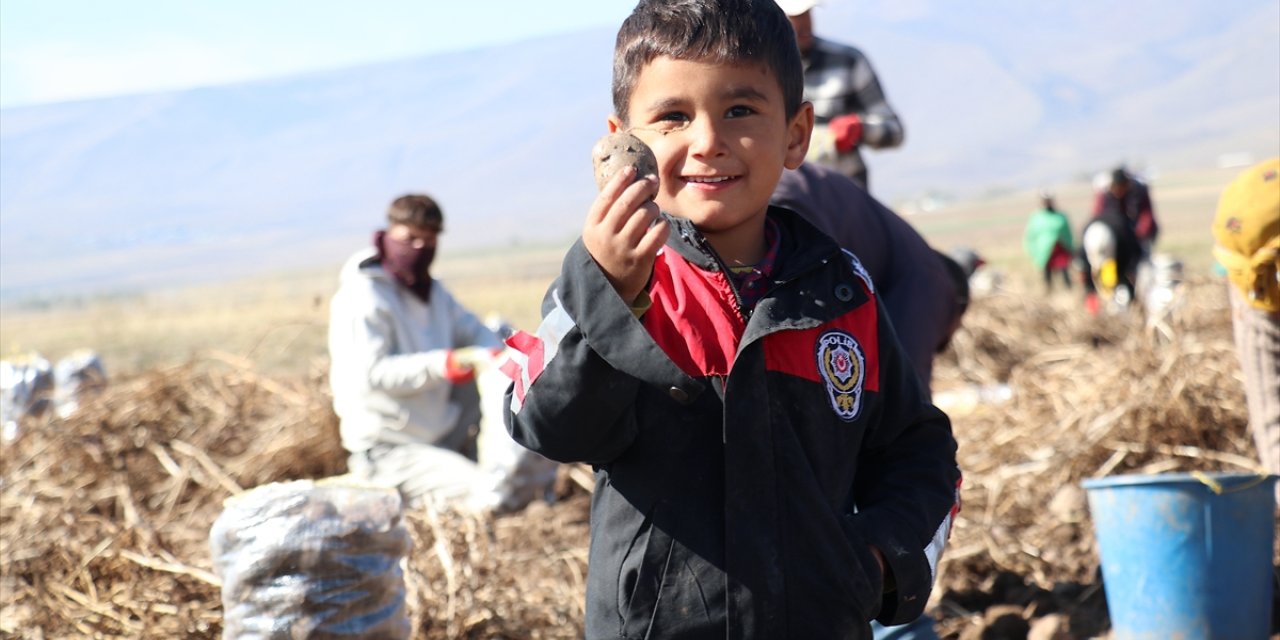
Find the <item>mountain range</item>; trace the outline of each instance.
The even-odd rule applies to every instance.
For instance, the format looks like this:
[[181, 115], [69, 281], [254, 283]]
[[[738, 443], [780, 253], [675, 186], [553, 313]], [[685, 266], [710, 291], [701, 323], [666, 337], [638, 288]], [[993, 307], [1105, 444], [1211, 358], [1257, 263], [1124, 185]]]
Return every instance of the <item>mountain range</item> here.
[[[443, 204], [449, 248], [493, 247], [566, 241], [574, 235], [595, 192], [589, 154], [610, 110], [609, 87], [613, 27], [495, 47], [233, 85], [0, 110], [0, 297], [117, 291], [253, 274], [269, 270], [337, 264], [379, 225], [387, 201], [407, 191], [428, 191]], [[1280, 153], [1280, 1], [1233, 2], [1021, 3], [1006, 0], [955, 5], [925, 0], [879, 0], [821, 6], [814, 14], [817, 34], [857, 45], [867, 53], [908, 132], [902, 148], [868, 152], [873, 192], [894, 205], [931, 193], [965, 198], [990, 191], [1066, 182], [1124, 162], [1149, 168], [1211, 166], [1224, 154], [1260, 157]]]

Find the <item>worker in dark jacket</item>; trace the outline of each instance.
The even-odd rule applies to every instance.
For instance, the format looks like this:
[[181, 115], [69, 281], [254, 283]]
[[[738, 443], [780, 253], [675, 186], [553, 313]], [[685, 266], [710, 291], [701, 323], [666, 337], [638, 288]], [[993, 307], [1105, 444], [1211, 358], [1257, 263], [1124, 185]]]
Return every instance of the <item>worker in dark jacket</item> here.
[[1119, 167], [1112, 171], [1108, 188], [1099, 192], [1095, 201], [1094, 216], [1099, 216], [1106, 211], [1125, 220], [1138, 244], [1140, 251], [1140, 259], [1148, 259], [1159, 232], [1149, 187], [1123, 167]]
[[948, 419], [928, 401], [885, 316], [872, 281], [857, 260], [794, 213], [768, 204], [783, 168], [798, 166], [807, 153], [813, 108], [801, 100], [802, 72], [792, 29], [772, 0], [642, 0], [617, 34], [612, 131], [631, 131], [656, 155], [656, 175], [641, 177], [629, 166], [604, 185], [547, 296], [537, 334], [516, 334], [507, 343], [520, 353], [505, 368], [515, 380], [508, 395], [508, 425], [517, 441], [555, 460], [589, 462], [597, 469], [592, 508], [585, 633], [587, 638], [869, 638], [871, 618], [891, 624], [914, 619], [923, 611], [957, 504], [959, 473]]

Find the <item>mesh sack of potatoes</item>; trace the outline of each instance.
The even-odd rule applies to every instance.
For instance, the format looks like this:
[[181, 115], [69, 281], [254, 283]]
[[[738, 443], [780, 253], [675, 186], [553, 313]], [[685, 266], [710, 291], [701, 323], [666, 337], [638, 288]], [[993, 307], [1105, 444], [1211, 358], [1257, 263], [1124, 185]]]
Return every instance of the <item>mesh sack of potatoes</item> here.
[[410, 638], [402, 561], [410, 550], [411, 540], [402, 520], [401, 498], [395, 490], [342, 482], [297, 481], [264, 485], [229, 500], [211, 528], [210, 543], [215, 569], [221, 578], [224, 615], [224, 639], [365, 638], [400, 639]]

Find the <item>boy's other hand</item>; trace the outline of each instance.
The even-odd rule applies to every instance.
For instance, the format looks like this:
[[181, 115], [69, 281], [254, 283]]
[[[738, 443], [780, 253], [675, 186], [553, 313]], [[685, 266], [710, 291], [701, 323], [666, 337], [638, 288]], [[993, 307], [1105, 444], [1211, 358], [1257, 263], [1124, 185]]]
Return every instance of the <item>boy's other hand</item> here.
[[655, 176], [647, 176], [637, 179], [634, 166], [622, 169], [603, 188], [589, 210], [582, 234], [585, 247], [618, 293], [626, 303], [632, 304], [647, 285], [657, 253], [665, 243], [668, 231], [666, 223], [660, 216], [658, 206], [652, 201], [657, 193], [658, 183]]

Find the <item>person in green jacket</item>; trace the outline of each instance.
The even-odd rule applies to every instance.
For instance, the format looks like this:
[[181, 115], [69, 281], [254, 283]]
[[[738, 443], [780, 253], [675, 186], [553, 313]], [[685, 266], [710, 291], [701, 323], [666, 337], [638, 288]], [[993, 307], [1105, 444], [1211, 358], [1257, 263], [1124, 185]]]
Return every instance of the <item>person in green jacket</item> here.
[[1046, 291], [1052, 291], [1055, 273], [1059, 273], [1066, 288], [1071, 289], [1071, 283], [1069, 270], [1073, 253], [1072, 233], [1067, 215], [1056, 208], [1052, 193], [1041, 192], [1041, 208], [1032, 213], [1025, 230], [1023, 242], [1024, 248], [1038, 269], [1043, 273]]

